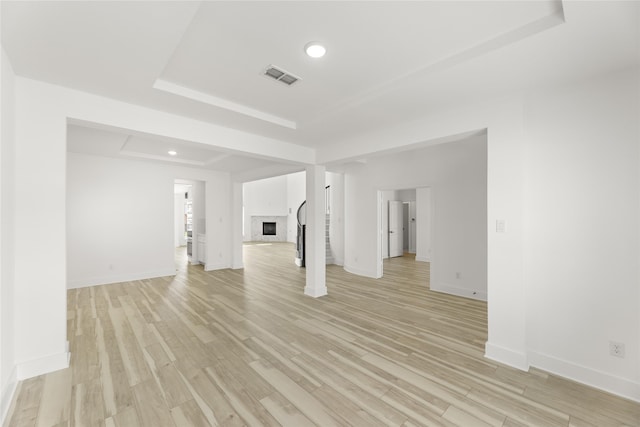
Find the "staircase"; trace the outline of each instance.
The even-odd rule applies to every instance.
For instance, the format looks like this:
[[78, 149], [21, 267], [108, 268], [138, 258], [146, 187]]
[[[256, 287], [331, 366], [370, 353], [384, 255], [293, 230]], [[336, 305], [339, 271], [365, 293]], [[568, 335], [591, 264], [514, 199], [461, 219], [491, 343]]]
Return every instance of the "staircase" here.
[[[296, 255], [295, 264], [301, 267], [306, 267], [306, 200], [302, 202], [297, 211], [297, 227], [296, 250]], [[335, 261], [331, 252], [330, 237], [330, 185], [325, 188], [325, 209], [326, 213], [325, 230], [326, 264], [333, 264]]]
[[331, 249], [330, 240], [330, 215], [328, 212], [326, 215], [326, 220], [325, 225], [326, 223], [325, 232], [325, 237], [326, 257], [326, 264], [334, 264], [334, 260]]

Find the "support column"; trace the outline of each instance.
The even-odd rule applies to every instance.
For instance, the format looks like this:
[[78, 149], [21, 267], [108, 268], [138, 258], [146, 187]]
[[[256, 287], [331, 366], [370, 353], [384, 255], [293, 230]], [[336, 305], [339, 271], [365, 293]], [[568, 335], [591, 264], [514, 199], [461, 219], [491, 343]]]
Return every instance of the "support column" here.
[[522, 370], [529, 370], [527, 343], [527, 303], [525, 285], [524, 261], [525, 255], [524, 195], [526, 190], [524, 179], [524, 160], [525, 142], [522, 103], [516, 102], [501, 106], [489, 123], [487, 141], [487, 169], [488, 255], [487, 263], [488, 271], [488, 340], [485, 346], [485, 357]]
[[326, 251], [325, 230], [326, 222], [325, 199], [325, 166], [310, 165], [306, 169], [306, 285], [304, 291], [305, 294], [313, 297], [319, 297], [327, 294], [326, 281]]
[[243, 184], [238, 182], [231, 182], [231, 222], [232, 226], [231, 235], [231, 269], [240, 269], [244, 268], [243, 259], [243, 235], [242, 231], [244, 218], [243, 217]]

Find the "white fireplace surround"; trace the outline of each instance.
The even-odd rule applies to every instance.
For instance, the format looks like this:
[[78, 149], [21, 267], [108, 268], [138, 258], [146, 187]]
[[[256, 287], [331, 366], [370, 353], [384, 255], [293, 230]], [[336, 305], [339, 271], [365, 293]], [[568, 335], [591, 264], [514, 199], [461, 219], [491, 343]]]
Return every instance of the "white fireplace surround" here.
[[[270, 241], [283, 242], [287, 240], [287, 216], [251, 216], [251, 241]], [[269, 222], [276, 223], [276, 235], [263, 235], [263, 222]]]

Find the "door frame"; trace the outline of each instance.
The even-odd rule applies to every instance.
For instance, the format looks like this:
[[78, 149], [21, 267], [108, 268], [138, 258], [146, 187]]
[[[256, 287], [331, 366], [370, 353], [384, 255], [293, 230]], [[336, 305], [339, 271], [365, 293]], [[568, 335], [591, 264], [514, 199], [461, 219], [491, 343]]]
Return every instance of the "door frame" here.
[[[377, 250], [377, 254], [376, 273], [375, 278], [382, 278], [384, 273], [383, 263], [385, 255], [384, 222], [388, 214], [388, 208], [386, 203], [384, 203], [384, 191], [413, 189], [417, 190], [421, 188], [426, 188], [430, 189], [429, 218], [428, 224], [425, 224], [429, 231], [429, 235], [433, 236], [435, 224], [435, 219], [433, 199], [433, 185], [418, 185], [414, 187], [403, 187], [388, 189], [376, 189], [377, 217], [376, 227], [377, 233], [377, 240], [376, 244]], [[414, 206], [416, 221], [410, 224], [414, 229], [414, 238], [415, 252], [417, 255], [417, 248], [418, 244], [417, 227], [418, 207], [417, 201], [409, 202]], [[433, 257], [434, 250], [432, 237], [429, 238], [430, 254], [429, 260], [416, 258], [416, 261], [431, 262], [430, 267], [432, 274], [434, 270]], [[388, 256], [388, 248], [386, 253]]]
[[[404, 244], [403, 227], [404, 229], [403, 218], [404, 202], [397, 200], [387, 200], [387, 207], [388, 210], [387, 215], [387, 244], [388, 258], [402, 256], [404, 251]], [[391, 243], [393, 234], [391, 229], [392, 217], [391, 213], [393, 204], [400, 207], [399, 212], [396, 212], [397, 216], [396, 221], [396, 226], [399, 219], [401, 225], [395, 233], [399, 236], [402, 241], [399, 248], [400, 252], [400, 255], [392, 255], [391, 250], [392, 245]]]

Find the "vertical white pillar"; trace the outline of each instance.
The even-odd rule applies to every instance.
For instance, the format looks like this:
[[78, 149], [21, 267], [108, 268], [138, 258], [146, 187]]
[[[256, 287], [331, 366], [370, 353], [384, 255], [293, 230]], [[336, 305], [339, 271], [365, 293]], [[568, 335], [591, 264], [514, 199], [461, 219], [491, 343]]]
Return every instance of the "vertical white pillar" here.
[[244, 267], [243, 262], [243, 233], [242, 231], [244, 218], [243, 217], [243, 184], [239, 182], [231, 182], [231, 222], [232, 226], [231, 235], [231, 269], [240, 269]]
[[325, 166], [310, 165], [306, 169], [306, 285], [304, 291], [305, 294], [313, 297], [319, 297], [327, 294], [326, 281], [326, 254], [325, 227], [326, 223], [325, 198]]
[[[485, 356], [489, 358], [522, 370], [527, 370], [529, 366], [527, 344], [527, 302], [525, 292], [524, 268], [525, 246], [524, 223], [524, 154], [525, 150], [523, 116], [523, 106], [519, 103], [507, 104], [496, 112], [493, 123], [489, 123], [487, 145], [487, 168], [488, 256], [487, 264], [488, 270], [488, 340], [485, 346]], [[498, 228], [499, 223], [507, 226], [502, 229]]]

